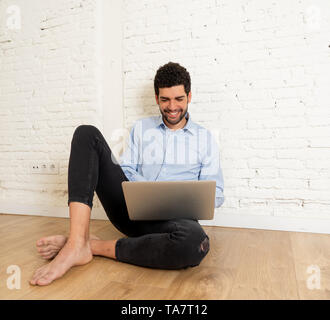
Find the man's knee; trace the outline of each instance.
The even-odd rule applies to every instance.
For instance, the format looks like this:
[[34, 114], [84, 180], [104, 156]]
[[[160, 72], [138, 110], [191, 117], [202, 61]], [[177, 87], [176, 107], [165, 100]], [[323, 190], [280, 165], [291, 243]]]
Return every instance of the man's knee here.
[[190, 246], [189, 250], [186, 250], [191, 252], [191, 254], [187, 259], [187, 266], [185, 267], [191, 267], [198, 266], [202, 261], [205, 257], [209, 251], [210, 245], [208, 236], [206, 235], [204, 239], [201, 241], [199, 240], [190, 244]]
[[209, 237], [206, 235], [205, 239], [202, 242], [200, 246], [200, 251], [202, 252], [206, 255], [208, 253], [210, 245], [209, 242]]
[[92, 125], [80, 125], [75, 129], [73, 137], [86, 138], [93, 135], [98, 134], [100, 133], [99, 129]]
[[82, 124], [76, 128], [74, 132], [75, 135], [84, 135], [97, 132], [98, 134], [100, 131], [100, 130], [94, 126], [89, 124]]
[[[183, 228], [185, 231], [181, 233], [186, 235], [181, 239], [179, 246], [178, 254], [180, 255], [183, 262], [184, 268], [196, 266], [200, 264], [209, 251], [210, 245], [209, 238], [204, 231], [198, 222], [189, 222], [184, 224], [181, 228], [181, 232]], [[178, 227], [179, 231], [180, 227]]]

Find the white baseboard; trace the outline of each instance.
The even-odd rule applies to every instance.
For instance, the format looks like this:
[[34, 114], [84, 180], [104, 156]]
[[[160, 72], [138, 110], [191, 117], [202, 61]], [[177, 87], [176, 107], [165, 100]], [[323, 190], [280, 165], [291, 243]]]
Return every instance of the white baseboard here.
[[[22, 215], [41, 216], [54, 217], [69, 218], [69, 207], [44, 207], [38, 206], [24, 205], [6, 204], [0, 203], [0, 213], [5, 214]], [[91, 215], [91, 219], [104, 220], [108, 220], [105, 211], [101, 208], [93, 208]]]
[[216, 213], [214, 220], [209, 221], [205, 220], [201, 220], [199, 221], [201, 225], [210, 226], [216, 226], [238, 228], [245, 228], [269, 230], [287, 231], [296, 232], [304, 232], [315, 233], [330, 234], [330, 223], [329, 219], [319, 219], [321, 218], [314, 219], [299, 217], [287, 217], [271, 216], [249, 215], [238, 215], [220, 214]]
[[[215, 226], [237, 228], [246, 228], [285, 231], [330, 234], [330, 224], [328, 219], [315, 219], [292, 217], [262, 216], [258, 215], [233, 215], [216, 213], [214, 220], [199, 220], [200, 224], [204, 226]], [[56, 207], [48, 208], [37, 206], [32, 206], [9, 204], [0, 204], [0, 213], [5, 214], [27, 215], [69, 218], [69, 207]], [[93, 208], [91, 218], [99, 220], [108, 220], [105, 211], [101, 208]]]

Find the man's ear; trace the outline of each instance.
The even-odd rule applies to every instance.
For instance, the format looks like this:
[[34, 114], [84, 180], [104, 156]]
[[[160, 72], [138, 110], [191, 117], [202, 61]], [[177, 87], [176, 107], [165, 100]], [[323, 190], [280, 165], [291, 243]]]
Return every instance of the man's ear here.
[[191, 90], [188, 95], [188, 103], [192, 102], [191, 101], [192, 95]]
[[157, 93], [155, 96], [156, 102], [159, 106], [159, 99]]

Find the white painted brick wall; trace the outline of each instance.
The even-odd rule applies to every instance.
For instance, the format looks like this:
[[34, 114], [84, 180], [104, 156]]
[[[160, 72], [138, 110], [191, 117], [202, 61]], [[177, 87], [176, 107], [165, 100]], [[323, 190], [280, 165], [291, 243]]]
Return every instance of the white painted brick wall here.
[[170, 61], [179, 62], [189, 70], [192, 78], [192, 100], [189, 109], [195, 121], [219, 134], [216, 137], [219, 143], [225, 183], [225, 204], [218, 211], [229, 214], [324, 218], [330, 219], [330, 104], [329, 84], [330, 76], [330, 2], [321, 0], [311, 1], [306, 0], [278, 1], [246, 0], [174, 0], [124, 0], [124, 104], [126, 127], [130, 127], [138, 118], [160, 114], [154, 100], [153, 79], [158, 67]]
[[[71, 141], [74, 130], [79, 124], [93, 124], [102, 129], [102, 114], [97, 97], [98, 83], [96, 76], [96, 0], [35, 0], [23, 1], [1, 0], [0, 5], [0, 172], [0, 201], [7, 203], [44, 206], [46, 208], [67, 206], [67, 177], [68, 163]], [[58, 162], [60, 167], [60, 175], [30, 175], [30, 162], [34, 161], [51, 160]], [[17, 5], [21, 8], [22, 26], [20, 30], [8, 30], [6, 22], [9, 16], [6, 11], [10, 5]], [[95, 208], [100, 205], [95, 196]]]
[[[127, 130], [139, 118], [159, 114], [153, 91], [153, 78], [158, 67], [170, 61], [180, 62], [191, 72], [193, 96], [189, 109], [194, 120], [212, 131], [219, 142], [225, 184], [225, 203], [219, 212], [230, 215], [247, 215], [330, 219], [330, 161], [330, 110], [329, 106], [330, 44], [328, 35], [330, 30], [330, 2], [321, 0], [264, 1], [260, 0], [138, 0], [124, 0], [123, 34], [124, 116]], [[0, 0], [0, 200], [17, 204], [38, 205], [49, 207], [66, 207], [67, 195], [67, 170], [71, 138], [75, 127], [84, 123], [93, 124], [102, 129], [103, 120], [97, 93], [101, 85], [96, 70], [98, 63], [96, 38], [97, 22], [97, 0]], [[57, 160], [60, 165], [60, 176], [37, 176], [28, 173], [29, 163], [35, 160]], [[6, 28], [6, 9], [14, 3], [22, 9], [22, 30], [10, 31]], [[95, 197], [95, 207], [101, 206]]]

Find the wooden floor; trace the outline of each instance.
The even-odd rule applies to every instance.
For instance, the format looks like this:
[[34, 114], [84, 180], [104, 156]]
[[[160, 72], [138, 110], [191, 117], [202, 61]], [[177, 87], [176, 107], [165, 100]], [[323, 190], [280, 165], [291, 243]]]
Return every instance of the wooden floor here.
[[[102, 257], [95, 257], [89, 264], [73, 268], [62, 278], [45, 287], [31, 286], [29, 281], [35, 270], [46, 263], [38, 254], [35, 247], [36, 240], [43, 236], [55, 234], [68, 234], [69, 219], [0, 214], [0, 299], [105, 299], [120, 300], [131, 299], [135, 300], [152, 299], [166, 300], [173, 299], [202, 299], [330, 299], [330, 235], [319, 234], [213, 227], [203, 227], [210, 238], [210, 252], [199, 266], [183, 270], [159, 270], [131, 265]], [[91, 220], [90, 232], [104, 239], [112, 239], [124, 236], [107, 221]], [[6, 272], [9, 265], [18, 265], [21, 271], [21, 288], [9, 290], [7, 286], [7, 280], [11, 275]], [[320, 287], [317, 289], [318, 271]]]

